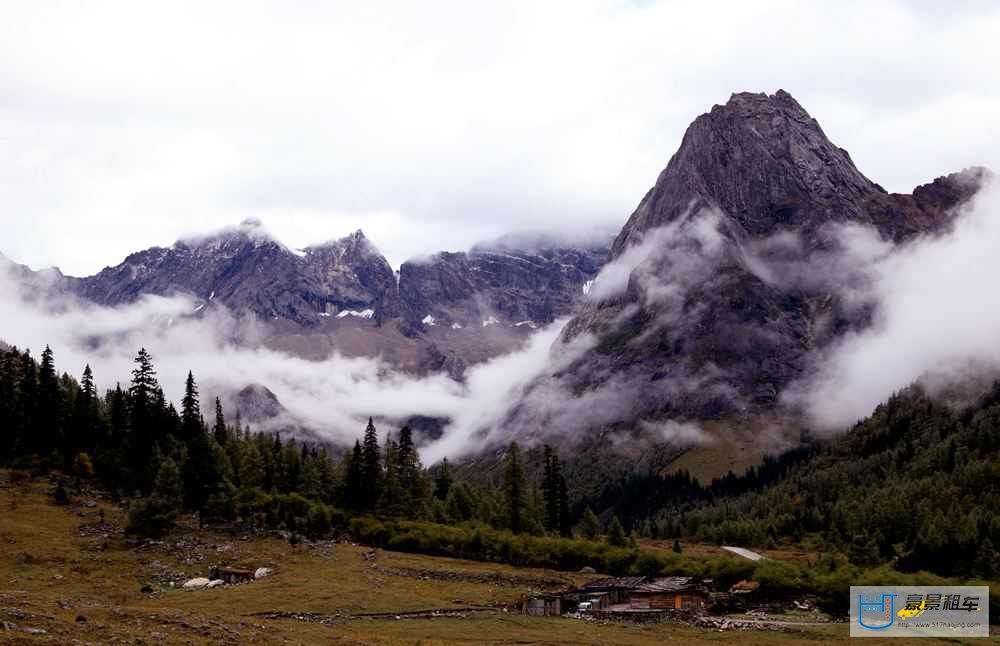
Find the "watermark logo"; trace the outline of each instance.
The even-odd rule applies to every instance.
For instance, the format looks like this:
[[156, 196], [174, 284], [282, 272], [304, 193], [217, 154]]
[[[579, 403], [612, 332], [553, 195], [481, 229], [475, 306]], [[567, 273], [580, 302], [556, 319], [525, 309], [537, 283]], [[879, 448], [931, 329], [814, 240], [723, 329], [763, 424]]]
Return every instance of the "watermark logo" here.
[[883, 630], [892, 626], [895, 619], [894, 613], [895, 609], [894, 601], [897, 595], [882, 593], [871, 594], [859, 593], [858, 598], [858, 622], [861, 627], [870, 630]]
[[852, 637], [879, 636], [931, 637], [936, 636], [989, 637], [989, 587], [982, 586], [851, 586], [851, 617], [850, 632]]

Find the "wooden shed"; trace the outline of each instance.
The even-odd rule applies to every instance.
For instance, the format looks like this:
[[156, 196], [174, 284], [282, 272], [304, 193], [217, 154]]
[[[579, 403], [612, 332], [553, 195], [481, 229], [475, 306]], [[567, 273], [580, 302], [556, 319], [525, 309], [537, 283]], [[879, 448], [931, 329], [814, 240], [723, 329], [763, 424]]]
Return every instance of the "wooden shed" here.
[[562, 613], [562, 600], [559, 595], [551, 594], [537, 594], [530, 597], [524, 601], [523, 608], [524, 614], [535, 616], [560, 616]]
[[629, 605], [633, 609], [668, 610], [702, 610], [711, 604], [711, 596], [705, 588], [693, 579], [688, 577], [663, 577], [648, 580], [638, 585], [631, 591]]

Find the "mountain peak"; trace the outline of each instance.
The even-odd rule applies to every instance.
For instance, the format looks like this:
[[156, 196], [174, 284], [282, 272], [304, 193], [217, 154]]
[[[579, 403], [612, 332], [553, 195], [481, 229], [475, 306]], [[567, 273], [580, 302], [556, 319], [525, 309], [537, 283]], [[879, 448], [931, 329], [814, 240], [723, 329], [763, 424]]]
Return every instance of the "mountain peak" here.
[[613, 257], [641, 238], [644, 233], [701, 208], [718, 208], [750, 236], [767, 236], [789, 226], [809, 232], [832, 220], [867, 220], [862, 204], [879, 190], [855, 166], [847, 152], [833, 144], [814, 120], [790, 94], [780, 89], [772, 95], [745, 92], [732, 95], [729, 101], [696, 118], [686, 131], [679, 148], [626, 225], [612, 249]]

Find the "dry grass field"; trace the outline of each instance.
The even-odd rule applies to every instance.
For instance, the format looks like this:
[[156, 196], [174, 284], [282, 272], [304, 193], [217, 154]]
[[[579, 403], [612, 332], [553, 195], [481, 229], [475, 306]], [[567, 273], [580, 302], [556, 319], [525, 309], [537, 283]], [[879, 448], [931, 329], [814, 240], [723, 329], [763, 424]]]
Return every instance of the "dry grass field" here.
[[[345, 543], [324, 542], [293, 545], [277, 536], [257, 536], [217, 530], [200, 531], [189, 521], [161, 541], [128, 541], [122, 533], [123, 510], [92, 494], [74, 495], [70, 506], [55, 506], [48, 479], [32, 479], [11, 483], [10, 473], [0, 472], [0, 643], [107, 644], [488, 644], [817, 644], [847, 641], [846, 624], [794, 626], [789, 632], [711, 632], [673, 623], [642, 626], [598, 623], [566, 618], [537, 618], [522, 616], [513, 609], [521, 595], [532, 590], [558, 588], [587, 579], [584, 575], [389, 552]], [[248, 584], [194, 591], [179, 589], [177, 582], [207, 574], [211, 565], [273, 568], [274, 575]]]

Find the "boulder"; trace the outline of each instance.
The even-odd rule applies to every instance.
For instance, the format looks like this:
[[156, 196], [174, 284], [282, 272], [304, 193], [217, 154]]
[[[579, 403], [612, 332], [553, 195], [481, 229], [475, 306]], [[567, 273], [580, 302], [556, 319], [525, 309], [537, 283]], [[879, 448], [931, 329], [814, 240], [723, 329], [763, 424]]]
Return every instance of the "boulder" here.
[[202, 577], [197, 577], [189, 580], [183, 584], [183, 588], [188, 589], [197, 589], [204, 588], [212, 582], [208, 578]]
[[216, 579], [209, 582], [205, 587], [210, 589], [218, 587], [225, 585], [225, 581], [220, 579]]
[[592, 567], [588, 566], [585, 566], [579, 570], [580, 573], [587, 574], [596, 574], [596, 570]]
[[270, 576], [273, 572], [272, 568], [262, 567], [256, 570], [254, 574], [254, 579], [261, 579]]

